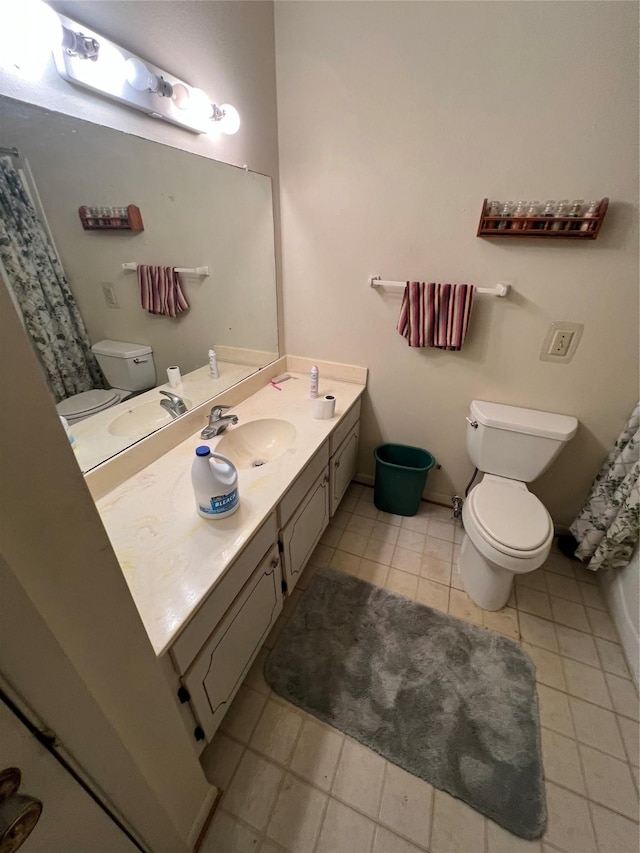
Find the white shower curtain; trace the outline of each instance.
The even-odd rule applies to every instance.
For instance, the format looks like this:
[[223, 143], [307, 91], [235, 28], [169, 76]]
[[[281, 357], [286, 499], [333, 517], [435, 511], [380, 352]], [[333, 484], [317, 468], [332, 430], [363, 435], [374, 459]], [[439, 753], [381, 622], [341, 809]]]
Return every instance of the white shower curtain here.
[[634, 410], [593, 484], [586, 504], [571, 526], [570, 530], [578, 544], [574, 555], [587, 564], [587, 568], [595, 571], [601, 568], [621, 568], [627, 565], [639, 538], [640, 476], [640, 402]]

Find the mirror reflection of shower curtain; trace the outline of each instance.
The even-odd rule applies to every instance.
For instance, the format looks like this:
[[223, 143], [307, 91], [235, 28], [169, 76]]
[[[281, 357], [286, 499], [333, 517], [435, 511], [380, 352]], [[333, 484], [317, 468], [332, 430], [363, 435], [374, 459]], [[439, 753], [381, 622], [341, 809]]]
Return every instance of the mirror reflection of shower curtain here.
[[56, 402], [83, 391], [104, 387], [103, 377], [91, 349], [85, 326], [55, 250], [40, 219], [20, 173], [9, 158], [0, 156], [0, 255], [7, 283], [20, 310], [24, 326], [30, 337], [44, 369], [48, 383]]

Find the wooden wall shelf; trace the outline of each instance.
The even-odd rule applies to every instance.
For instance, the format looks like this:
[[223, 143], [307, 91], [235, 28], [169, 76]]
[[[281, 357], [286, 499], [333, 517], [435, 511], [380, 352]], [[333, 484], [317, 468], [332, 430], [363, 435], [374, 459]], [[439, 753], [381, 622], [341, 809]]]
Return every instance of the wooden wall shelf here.
[[608, 207], [609, 199], [604, 197], [600, 202], [596, 215], [589, 217], [548, 216], [524, 217], [488, 215], [488, 198], [484, 201], [477, 233], [477, 237], [504, 238], [530, 238], [580, 240], [596, 240]]
[[78, 210], [83, 229], [87, 231], [119, 231], [142, 232], [144, 228], [139, 208], [133, 204], [125, 207], [112, 207], [108, 208], [83, 205]]

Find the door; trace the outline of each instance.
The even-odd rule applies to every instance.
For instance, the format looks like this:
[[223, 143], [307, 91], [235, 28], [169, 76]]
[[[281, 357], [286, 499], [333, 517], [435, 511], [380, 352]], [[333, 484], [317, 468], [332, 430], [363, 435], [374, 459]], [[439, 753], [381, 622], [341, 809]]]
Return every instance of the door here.
[[355, 475], [358, 453], [359, 423], [336, 451], [331, 460], [330, 465], [331, 493], [331, 500], [330, 515], [334, 515], [354, 475]]
[[329, 500], [328, 475], [323, 472], [306, 495], [298, 508], [282, 530], [281, 535], [283, 546], [283, 570], [288, 592], [291, 593], [329, 521]]
[[[135, 853], [140, 850], [96, 803], [76, 780], [36, 738], [16, 714], [0, 698], [0, 772], [11, 767], [20, 769], [21, 779], [17, 795], [29, 795], [42, 803], [42, 813], [19, 849], [25, 853]], [[20, 804], [13, 797], [8, 797], [0, 808], [0, 826], [6, 826], [7, 820], [3, 821], [3, 814], [12, 813], [11, 823], [21, 811], [18, 805], [28, 808], [29, 803], [23, 800]], [[31, 816], [37, 818], [37, 806], [31, 805]], [[17, 850], [19, 846], [7, 846], [7, 850]], [[13, 835], [19, 835], [20, 831], [17, 827]]]

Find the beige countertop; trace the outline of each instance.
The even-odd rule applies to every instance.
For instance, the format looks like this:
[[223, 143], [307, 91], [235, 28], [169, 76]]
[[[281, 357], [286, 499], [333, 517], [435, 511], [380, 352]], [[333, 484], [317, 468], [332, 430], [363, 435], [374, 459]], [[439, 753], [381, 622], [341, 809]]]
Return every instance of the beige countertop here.
[[292, 445], [281, 457], [258, 468], [238, 470], [240, 507], [232, 516], [217, 520], [204, 519], [197, 514], [190, 476], [192, 460], [197, 446], [208, 443], [214, 450], [221, 437], [204, 441], [197, 432], [98, 501], [97, 506], [128, 585], [156, 654], [163, 655], [176, 638], [299, 474], [364, 390], [366, 370], [362, 369], [362, 382], [324, 378], [321, 371], [320, 395], [333, 394], [336, 398], [336, 415], [330, 420], [315, 420], [312, 416], [308, 374], [289, 372], [296, 378], [282, 383], [280, 392], [268, 384], [232, 409], [241, 424], [264, 418], [280, 418], [295, 426], [296, 435]]

